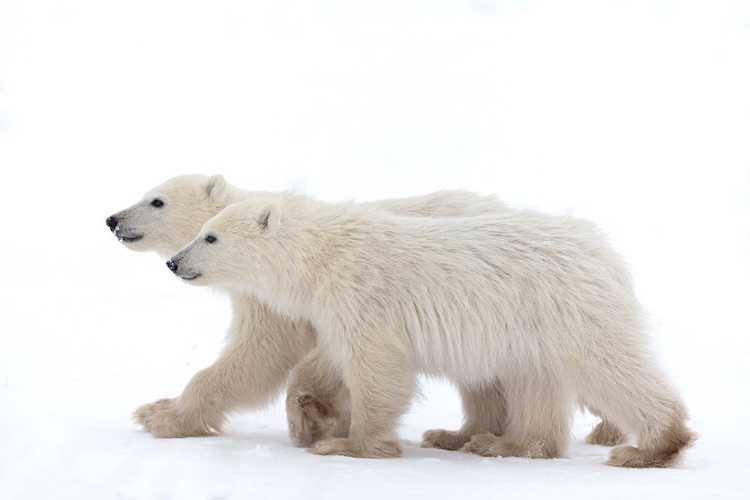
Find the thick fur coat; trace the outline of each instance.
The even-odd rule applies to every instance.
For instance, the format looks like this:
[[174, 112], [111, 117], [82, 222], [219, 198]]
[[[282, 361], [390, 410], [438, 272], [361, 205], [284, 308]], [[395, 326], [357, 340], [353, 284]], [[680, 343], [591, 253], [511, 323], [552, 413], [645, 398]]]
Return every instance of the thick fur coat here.
[[417, 373], [448, 377], [464, 394], [479, 394], [502, 387], [506, 414], [490, 433], [477, 434], [461, 449], [488, 456], [563, 457], [567, 449], [574, 403], [580, 399], [638, 440], [638, 445], [613, 448], [608, 464], [629, 467], [670, 466], [694, 437], [685, 425], [687, 414], [682, 401], [653, 360], [645, 339], [641, 305], [636, 301], [626, 264], [592, 223], [529, 211], [507, 211], [483, 216], [444, 218], [405, 217], [371, 206], [320, 203], [301, 197], [281, 196], [269, 203], [256, 197], [229, 206], [205, 224], [196, 238], [168, 262], [173, 272], [190, 284], [222, 286], [252, 293], [290, 319], [313, 326], [324, 362], [340, 372], [351, 394], [351, 425], [348, 437], [317, 441], [313, 453], [386, 458], [402, 453], [396, 434], [397, 422], [414, 395]]
[[[233, 318], [226, 335], [226, 345], [216, 362], [194, 375], [180, 396], [142, 405], [134, 413], [136, 421], [157, 437], [179, 437], [202, 436], [220, 433], [228, 412], [260, 408], [278, 396], [288, 381], [286, 402], [290, 437], [297, 445], [308, 446], [321, 439], [335, 436], [345, 437], [349, 430], [349, 393], [341, 377], [323, 357], [316, 345], [317, 334], [309, 322], [290, 319], [278, 313], [247, 291], [223, 287], [232, 302]], [[196, 236], [205, 222], [230, 204], [249, 198], [271, 200], [276, 194], [241, 190], [227, 183], [222, 176], [185, 175], [173, 178], [147, 192], [139, 202], [107, 218], [107, 225], [115, 236], [128, 248], [135, 251], [153, 251], [165, 258], [172, 256]], [[498, 385], [477, 390], [460, 387], [466, 418], [463, 428], [455, 432], [439, 430], [427, 432], [423, 445], [455, 450], [460, 448], [477, 433], [502, 433], [505, 410], [502, 388]], [[380, 207], [409, 217], [459, 217], [503, 212], [509, 209], [492, 196], [482, 196], [460, 191], [443, 191], [419, 197], [385, 200], [363, 204], [372, 208]], [[608, 445], [617, 444], [624, 436], [615, 426], [604, 419], [586, 439], [593, 443]]]

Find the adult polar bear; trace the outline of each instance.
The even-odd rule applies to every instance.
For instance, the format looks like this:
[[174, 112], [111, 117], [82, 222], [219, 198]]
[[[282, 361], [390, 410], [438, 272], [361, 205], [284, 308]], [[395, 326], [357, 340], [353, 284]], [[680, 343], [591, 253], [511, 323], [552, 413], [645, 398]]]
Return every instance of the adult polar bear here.
[[394, 457], [402, 451], [394, 428], [414, 395], [417, 373], [446, 376], [459, 387], [472, 390], [495, 387], [501, 380], [507, 406], [507, 418], [503, 435], [476, 434], [462, 449], [480, 454], [548, 458], [564, 456], [569, 440], [573, 404], [578, 394], [624, 430], [636, 434], [639, 447], [623, 446], [611, 450], [607, 464], [628, 467], [663, 467], [672, 465], [694, 436], [685, 425], [687, 410], [647, 351], [640, 305], [635, 298], [626, 265], [591, 223], [567, 217], [555, 217], [529, 211], [513, 211], [477, 217], [436, 219], [407, 217], [352, 204], [325, 205], [302, 197], [280, 196], [271, 204], [253, 198], [231, 205], [206, 223], [196, 238], [166, 264], [178, 276], [190, 284], [245, 287], [288, 316], [310, 321], [318, 333], [318, 344], [327, 361], [341, 371], [351, 394], [351, 427], [348, 437], [317, 441], [313, 453], [371, 457]]
[[[294, 321], [277, 314], [249, 293], [233, 289], [228, 289], [234, 313], [226, 345], [216, 362], [193, 377], [178, 398], [161, 400], [139, 407], [134, 414], [137, 421], [157, 437], [182, 437], [210, 435], [221, 430], [227, 412], [260, 407], [276, 397], [289, 377], [287, 409], [291, 439], [304, 447], [325, 437], [346, 435], [349, 429], [348, 392], [340, 379], [320, 357], [315, 345], [315, 332], [308, 322]], [[230, 204], [252, 196], [266, 196], [262, 193], [240, 190], [230, 185], [220, 176], [187, 175], [173, 178], [146, 193], [140, 202], [108, 218], [107, 225], [127, 248], [137, 251], [155, 251], [166, 259], [191, 241], [206, 221]], [[497, 423], [505, 414], [500, 388], [462, 392], [467, 421], [459, 432], [433, 431], [424, 445], [457, 450], [475, 434], [481, 432], [502, 432]], [[461, 216], [508, 210], [496, 198], [479, 196], [459, 191], [447, 191], [420, 197], [382, 201], [365, 205], [379, 206], [404, 214], [428, 216]], [[614, 425], [602, 420], [587, 438], [590, 443], [611, 445], [622, 439], [622, 435]]]

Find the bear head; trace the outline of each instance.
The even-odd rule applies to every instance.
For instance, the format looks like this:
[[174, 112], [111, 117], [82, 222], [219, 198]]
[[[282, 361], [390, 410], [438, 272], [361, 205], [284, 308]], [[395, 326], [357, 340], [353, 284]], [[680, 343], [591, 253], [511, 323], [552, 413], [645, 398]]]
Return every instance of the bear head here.
[[284, 267], [284, 255], [288, 255], [290, 248], [282, 248], [281, 241], [287, 239], [281, 235], [281, 208], [276, 202], [270, 202], [268, 197], [258, 196], [230, 205], [205, 223], [196, 237], [167, 262], [167, 266], [182, 280], [195, 285], [215, 285], [236, 286], [254, 288], [253, 284], [266, 282], [275, 271]]
[[106, 224], [119, 241], [133, 251], [155, 251], [164, 258], [168, 258], [192, 240], [206, 221], [221, 211], [228, 203], [228, 185], [221, 175], [209, 176], [194, 174], [175, 177], [147, 192], [139, 202], [107, 218]]

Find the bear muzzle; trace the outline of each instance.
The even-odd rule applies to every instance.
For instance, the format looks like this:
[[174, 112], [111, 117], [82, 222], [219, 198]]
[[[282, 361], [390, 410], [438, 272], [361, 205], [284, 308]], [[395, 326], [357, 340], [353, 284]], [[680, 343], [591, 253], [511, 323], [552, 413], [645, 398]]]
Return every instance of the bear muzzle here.
[[105, 223], [110, 230], [118, 239], [120, 241], [124, 243], [132, 243], [140, 240], [144, 235], [136, 229], [120, 227], [120, 218], [116, 215], [112, 215], [106, 219]]
[[195, 279], [201, 276], [201, 273], [193, 272], [189, 269], [181, 268], [179, 264], [179, 259], [173, 259], [166, 262], [166, 266], [178, 277], [186, 281], [190, 281]]

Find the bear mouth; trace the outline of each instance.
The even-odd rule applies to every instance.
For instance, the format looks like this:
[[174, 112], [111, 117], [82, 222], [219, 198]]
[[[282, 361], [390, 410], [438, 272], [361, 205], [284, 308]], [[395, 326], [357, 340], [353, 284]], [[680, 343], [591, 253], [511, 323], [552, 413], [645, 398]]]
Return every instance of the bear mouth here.
[[141, 239], [143, 237], [140, 235], [138, 236], [132, 237], [128, 237], [122, 236], [118, 237], [119, 241], [126, 243], [129, 243], [137, 241]]
[[179, 276], [181, 279], [187, 281], [191, 281], [196, 279], [201, 276], [201, 273], [197, 273], [191, 276]]
[[143, 234], [139, 234], [135, 231], [130, 229], [124, 229], [117, 227], [113, 232], [119, 241], [125, 243], [130, 243], [135, 242], [143, 238]]

